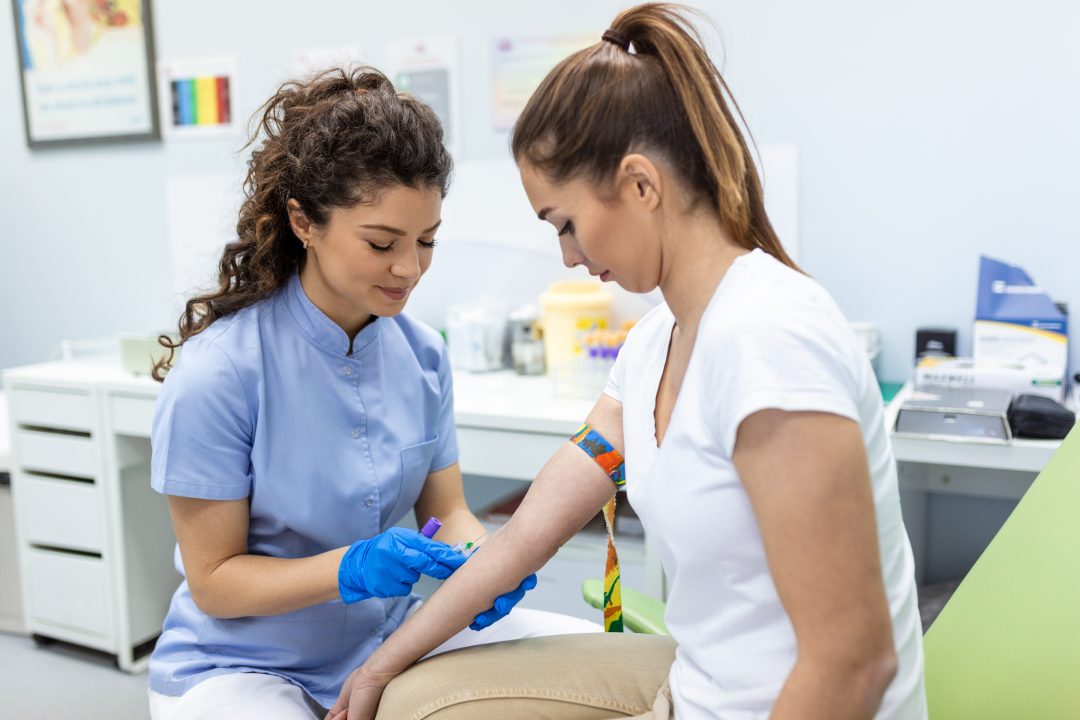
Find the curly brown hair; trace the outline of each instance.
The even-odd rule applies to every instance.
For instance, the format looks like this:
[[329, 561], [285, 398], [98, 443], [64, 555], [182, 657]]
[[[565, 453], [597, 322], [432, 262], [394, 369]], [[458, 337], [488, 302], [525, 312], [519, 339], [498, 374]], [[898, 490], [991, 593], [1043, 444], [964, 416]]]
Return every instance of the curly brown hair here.
[[367, 66], [348, 71], [332, 68], [307, 80], [286, 82], [251, 118], [258, 121], [244, 149], [262, 140], [249, 159], [235, 241], [227, 244], [218, 264], [218, 287], [188, 299], [179, 319], [179, 339], [163, 335], [158, 340], [170, 353], [156, 363], [152, 375], [160, 382], [171, 367], [175, 350], [218, 319], [261, 301], [282, 287], [304, 262], [303, 246], [290, 227], [286, 202], [295, 198], [312, 224], [325, 225], [333, 208], [348, 208], [375, 201], [380, 191], [392, 187], [437, 188], [445, 198], [453, 166], [438, 118], [426, 104], [406, 93], [398, 93], [384, 74]]

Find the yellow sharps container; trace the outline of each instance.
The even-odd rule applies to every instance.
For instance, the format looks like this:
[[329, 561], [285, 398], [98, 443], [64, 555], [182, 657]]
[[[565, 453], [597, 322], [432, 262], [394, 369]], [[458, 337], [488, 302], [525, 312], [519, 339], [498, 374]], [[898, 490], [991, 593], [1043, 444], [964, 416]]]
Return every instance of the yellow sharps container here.
[[582, 340], [586, 334], [595, 329], [605, 329], [611, 326], [612, 295], [597, 281], [560, 281], [554, 283], [540, 296], [546, 364], [549, 372], [564, 366], [579, 357], [582, 351]]

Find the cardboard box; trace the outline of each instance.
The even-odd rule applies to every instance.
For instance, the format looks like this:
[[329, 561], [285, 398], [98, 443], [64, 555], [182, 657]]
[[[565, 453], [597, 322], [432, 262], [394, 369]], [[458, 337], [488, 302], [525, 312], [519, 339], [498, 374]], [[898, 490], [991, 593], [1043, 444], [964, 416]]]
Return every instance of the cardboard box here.
[[979, 285], [976, 317], [973, 336], [973, 354], [975, 361], [981, 364], [1017, 364], [1025, 366], [1041, 366], [1063, 378], [1068, 367], [1067, 317], [1044, 291], [1034, 283], [1024, 270], [984, 256], [980, 261]]
[[982, 363], [970, 358], [923, 357], [915, 371], [915, 385], [919, 388], [930, 387], [996, 389], [1009, 391], [1013, 394], [1030, 393], [1041, 395], [1061, 402], [1064, 398], [1063, 373], [1056, 369], [1040, 365]]

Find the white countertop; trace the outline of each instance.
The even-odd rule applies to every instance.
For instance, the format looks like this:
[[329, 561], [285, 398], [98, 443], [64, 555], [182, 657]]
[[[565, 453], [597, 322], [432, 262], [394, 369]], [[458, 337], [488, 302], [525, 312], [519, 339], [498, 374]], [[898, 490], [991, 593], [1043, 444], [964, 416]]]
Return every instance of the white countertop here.
[[[557, 434], [569, 434], [584, 421], [596, 401], [554, 397], [552, 381], [546, 376], [520, 376], [509, 370], [483, 373], [454, 372], [455, 415], [458, 426]], [[60, 361], [13, 368], [3, 372], [4, 378], [24, 385], [71, 386], [102, 385], [115, 392], [153, 397], [160, 391], [160, 384], [147, 376], [137, 376], [127, 372], [117, 365], [104, 362]]]

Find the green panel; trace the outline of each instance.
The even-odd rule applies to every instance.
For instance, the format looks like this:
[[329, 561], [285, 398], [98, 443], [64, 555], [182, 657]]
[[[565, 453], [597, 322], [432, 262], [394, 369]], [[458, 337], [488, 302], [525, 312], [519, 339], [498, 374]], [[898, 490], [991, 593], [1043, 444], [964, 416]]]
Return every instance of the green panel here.
[[1074, 429], [1037, 479], [954, 594], [925, 637], [927, 693], [931, 720], [1057, 718], [1080, 718], [1080, 430]]
[[878, 383], [884, 403], [887, 404], [892, 401], [892, 400], [903, 386], [902, 382], [879, 381]]
[[[624, 585], [621, 590], [624, 626], [635, 633], [670, 635], [663, 618], [665, 609], [664, 603]], [[588, 579], [583, 582], [582, 589], [583, 598], [593, 607], [602, 610], [603, 604], [603, 585], [599, 579]]]

